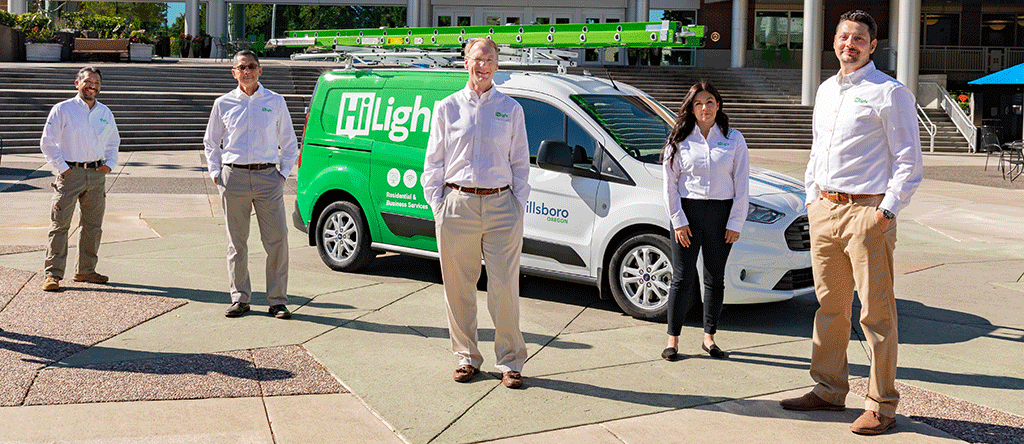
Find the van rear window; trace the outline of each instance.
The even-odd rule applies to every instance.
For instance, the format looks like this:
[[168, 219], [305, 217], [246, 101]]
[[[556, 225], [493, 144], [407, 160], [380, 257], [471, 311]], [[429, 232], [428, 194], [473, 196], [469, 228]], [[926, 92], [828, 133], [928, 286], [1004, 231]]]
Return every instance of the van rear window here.
[[660, 153], [671, 129], [674, 116], [668, 109], [652, 99], [641, 96], [607, 95], [573, 95], [572, 99], [602, 126], [601, 127], [631, 156], [646, 163], [659, 163]]

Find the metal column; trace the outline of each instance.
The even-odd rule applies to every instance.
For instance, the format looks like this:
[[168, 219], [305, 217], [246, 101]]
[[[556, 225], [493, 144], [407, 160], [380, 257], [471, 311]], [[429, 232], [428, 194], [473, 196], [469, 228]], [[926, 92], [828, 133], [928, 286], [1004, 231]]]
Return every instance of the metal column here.
[[27, 4], [28, 4], [27, 0], [8, 0], [8, 12], [17, 15], [22, 14], [28, 12]]
[[896, 72], [898, 80], [909, 88], [916, 96], [917, 92], [920, 57], [920, 50], [921, 0], [899, 0], [899, 31]]
[[185, 0], [185, 14], [184, 33], [188, 35], [196, 36], [200, 34], [199, 11], [199, 0]]
[[900, 0], [890, 0], [889, 5], [890, 10], [889, 19], [889, 44], [888, 65], [888, 69], [895, 70], [897, 65], [897, 54], [899, 27], [899, 4]]
[[748, 0], [733, 0], [732, 5], [732, 14], [731, 67], [744, 67], [746, 64], [747, 46], [748, 38], [747, 32], [748, 10]]
[[814, 106], [816, 91], [821, 82], [822, 56], [825, 37], [824, 38], [823, 16], [824, 12], [822, 0], [804, 0], [804, 32], [803, 36], [804, 44], [802, 56], [802, 83], [801, 104], [807, 106]]

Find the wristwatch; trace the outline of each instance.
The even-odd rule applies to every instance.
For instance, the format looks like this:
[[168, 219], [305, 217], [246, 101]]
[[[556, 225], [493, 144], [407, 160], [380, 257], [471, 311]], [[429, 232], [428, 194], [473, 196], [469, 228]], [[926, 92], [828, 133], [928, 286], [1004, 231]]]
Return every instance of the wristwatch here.
[[889, 220], [891, 220], [895, 218], [895, 214], [888, 210], [884, 209], [879, 209], [882, 211], [883, 217]]

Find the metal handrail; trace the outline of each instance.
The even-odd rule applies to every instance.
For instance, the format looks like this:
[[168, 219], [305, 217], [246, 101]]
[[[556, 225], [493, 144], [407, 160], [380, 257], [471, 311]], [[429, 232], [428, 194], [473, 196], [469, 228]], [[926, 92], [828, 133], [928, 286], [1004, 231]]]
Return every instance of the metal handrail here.
[[[916, 105], [918, 112], [918, 118], [919, 122], [923, 125], [930, 136], [930, 148], [929, 152], [934, 152], [934, 144], [935, 136], [937, 131], [937, 127], [931, 120], [927, 115], [922, 107], [918, 104]], [[924, 121], [927, 120], [927, 123]]]
[[918, 86], [932, 85], [937, 91], [938, 97], [940, 97], [940, 106], [949, 116], [957, 128], [958, 132], [965, 137], [968, 145], [968, 153], [977, 153], [977, 128], [955, 100], [954, 101], [946, 89], [940, 85], [934, 82], [921, 82]]

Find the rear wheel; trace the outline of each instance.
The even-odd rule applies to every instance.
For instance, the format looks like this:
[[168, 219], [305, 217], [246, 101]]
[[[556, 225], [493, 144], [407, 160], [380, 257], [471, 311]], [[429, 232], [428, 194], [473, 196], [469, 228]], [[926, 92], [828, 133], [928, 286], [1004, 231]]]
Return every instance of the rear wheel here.
[[644, 233], [628, 238], [617, 247], [611, 258], [608, 269], [611, 292], [616, 302], [624, 312], [638, 319], [657, 321], [662, 321], [666, 319], [669, 290], [673, 270], [671, 262], [669, 241], [663, 236], [650, 233]]
[[368, 264], [374, 255], [370, 247], [370, 237], [366, 222], [362, 212], [358, 206], [350, 202], [341, 201], [332, 203], [322, 211], [316, 226], [316, 242], [318, 251], [323, 262], [332, 269], [338, 271], [355, 271]]

